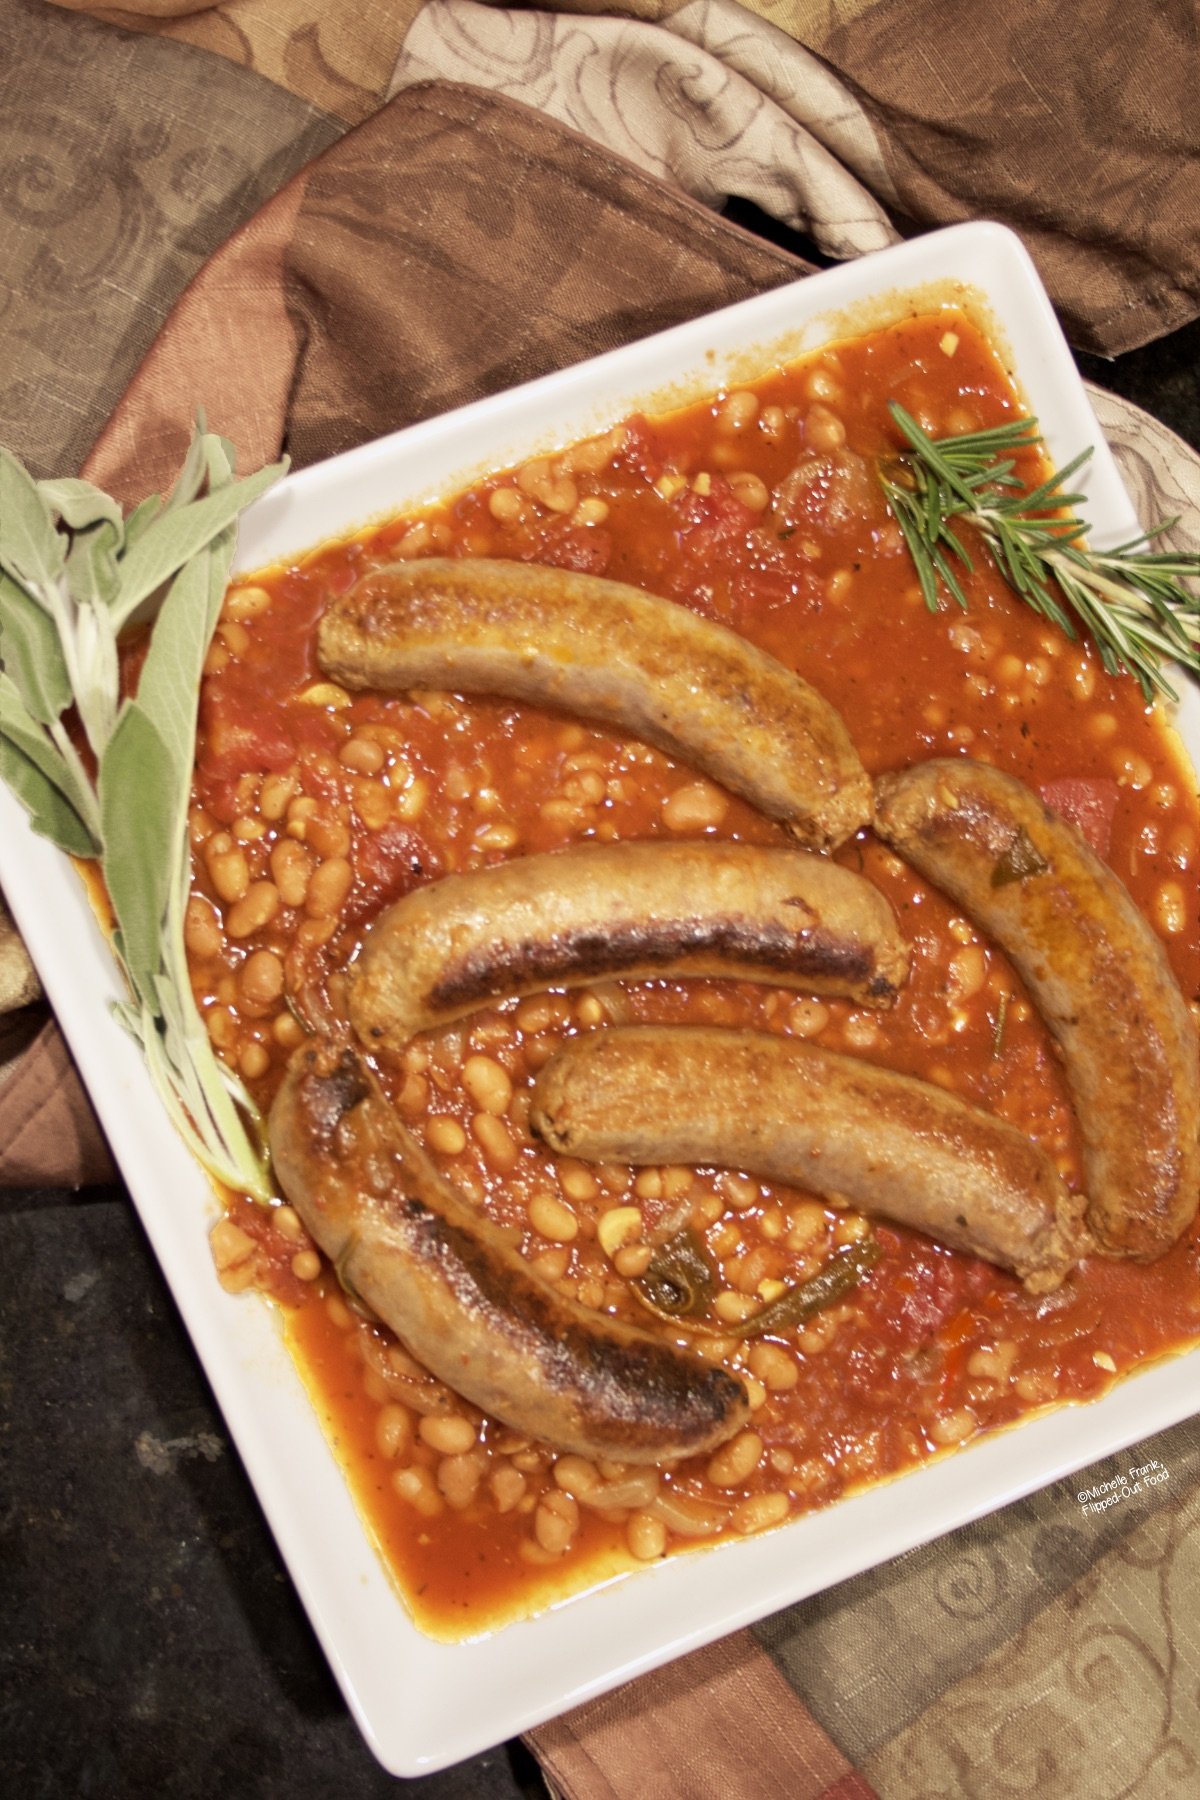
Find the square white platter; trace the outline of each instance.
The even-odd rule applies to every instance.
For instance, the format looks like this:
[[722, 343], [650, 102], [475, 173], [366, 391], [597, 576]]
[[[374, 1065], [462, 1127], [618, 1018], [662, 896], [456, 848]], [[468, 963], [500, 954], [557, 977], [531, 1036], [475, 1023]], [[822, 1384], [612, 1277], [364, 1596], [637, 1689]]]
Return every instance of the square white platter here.
[[[392, 1774], [420, 1775], [460, 1760], [678, 1656], [978, 1517], [1198, 1410], [1200, 1351], [1156, 1365], [1086, 1407], [1069, 1407], [983, 1441], [895, 1482], [753, 1540], [667, 1560], [493, 1634], [453, 1645], [433, 1641], [416, 1631], [374, 1552], [269, 1310], [251, 1297], [231, 1298], [216, 1283], [206, 1237], [217, 1211], [210, 1187], [170, 1127], [134, 1047], [109, 1017], [120, 988], [75, 869], [29, 830], [21, 807], [0, 787], [0, 877], [232, 1434], [348, 1704], [377, 1757]], [[1049, 303], [1021, 243], [1003, 228], [975, 223], [951, 229], [799, 282], [351, 452], [291, 477], [255, 505], [242, 522], [236, 566], [244, 572], [294, 556], [371, 520], [458, 491], [479, 475], [595, 433], [636, 410], [663, 410], [929, 303], [957, 297], [989, 328], [1060, 466], [1089, 444], [1097, 450], [1080, 481], [1098, 544], [1126, 541], [1138, 525]], [[1200, 700], [1190, 691], [1178, 719], [1194, 762], [1200, 749]]]

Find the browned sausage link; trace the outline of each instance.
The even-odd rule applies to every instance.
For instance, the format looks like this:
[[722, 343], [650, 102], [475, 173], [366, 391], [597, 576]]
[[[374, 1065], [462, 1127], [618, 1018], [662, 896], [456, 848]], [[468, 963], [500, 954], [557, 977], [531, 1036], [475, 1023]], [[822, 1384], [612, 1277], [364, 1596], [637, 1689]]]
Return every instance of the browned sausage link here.
[[532, 1126], [554, 1151], [591, 1160], [633, 1164], [687, 1163], [734, 1168], [794, 1186], [907, 1226], [1015, 1272], [1032, 1292], [1056, 1288], [1080, 1252], [1075, 1204], [1049, 1158], [1017, 1129], [929, 1084], [804, 1042], [764, 1033], [704, 1027], [647, 1026], [595, 1031], [568, 1043], [537, 1076]]
[[351, 968], [350, 1014], [363, 1042], [400, 1048], [415, 1034], [500, 998], [556, 985], [580, 985], [603, 975], [646, 977], [684, 975], [740, 977], [850, 996], [867, 1005], [890, 1005], [907, 970], [907, 951], [886, 901], [864, 878], [800, 849], [713, 842], [681, 843], [650, 841], [588, 845], [517, 859], [422, 886], [388, 908], [368, 929], [359, 959]]
[[1200, 1076], [1196, 1029], [1160, 942], [1112, 871], [1091, 851], [1074, 827], [1054, 814], [1020, 781], [987, 765], [954, 759], [926, 762], [878, 783], [879, 835], [954, 900], [1009, 956], [1060, 1047], [1083, 1142], [1088, 1224], [1101, 1247], [1111, 1253], [1149, 1261], [1171, 1246], [1195, 1214], [1200, 1183]]
[[670, 1460], [711, 1449], [745, 1422], [747, 1394], [737, 1379], [657, 1337], [587, 1310], [535, 1274], [503, 1234], [447, 1184], [405, 1130], [355, 1051], [327, 1040], [312, 1040], [296, 1051], [270, 1114], [270, 1143], [279, 1182], [313, 1238], [334, 1263], [348, 1288], [363, 1299], [430, 1371], [460, 1395], [517, 1431], [577, 1454], [635, 1462]]
[[617, 728], [691, 764], [787, 826], [806, 846], [835, 847], [871, 819], [871, 785], [840, 715], [823, 697], [781, 663], [723, 626], [701, 618], [684, 606], [628, 585], [540, 565], [483, 559], [411, 561], [370, 573], [333, 602], [320, 625], [318, 655], [323, 670], [347, 686], [401, 691], [420, 686], [503, 696], [559, 709]]

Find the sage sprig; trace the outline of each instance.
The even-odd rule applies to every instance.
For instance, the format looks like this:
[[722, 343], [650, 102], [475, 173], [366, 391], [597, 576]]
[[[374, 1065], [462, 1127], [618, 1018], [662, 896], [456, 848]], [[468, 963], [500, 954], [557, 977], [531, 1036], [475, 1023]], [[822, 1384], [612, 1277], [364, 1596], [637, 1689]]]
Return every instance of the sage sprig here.
[[1042, 444], [1036, 420], [1021, 417], [983, 431], [936, 439], [929, 436], [900, 404], [889, 409], [909, 448], [881, 469], [880, 481], [913, 561], [927, 608], [937, 612], [944, 592], [965, 610], [968, 600], [956, 570], [974, 566], [955, 524], [966, 520], [987, 547], [1007, 584], [1022, 601], [1073, 639], [1081, 624], [1091, 635], [1107, 672], [1133, 674], [1146, 700], [1177, 697], [1165, 668], [1172, 660], [1194, 676], [1200, 675], [1200, 553], [1159, 551], [1151, 546], [1177, 521], [1167, 520], [1117, 548], [1099, 552], [1086, 544], [1088, 526], [1077, 510], [1085, 496], [1068, 490], [1068, 482], [1091, 457], [1090, 447], [1059, 471], [1029, 488], [1016, 473], [1016, 454]]
[[[0, 448], [0, 774], [27, 809], [35, 829], [70, 855], [98, 861], [116, 922], [112, 941], [130, 992], [116, 1016], [142, 1047], [154, 1083], [190, 1148], [217, 1180], [262, 1200], [271, 1198], [260, 1121], [244, 1085], [216, 1058], [192, 995], [184, 943], [184, 915], [190, 884], [187, 824], [202, 668], [225, 594], [239, 513], [284, 473], [284, 462], [234, 480], [232, 446], [199, 423], [173, 492], [143, 502], [126, 518], [113, 498], [84, 480], [35, 481], [13, 455]], [[135, 696], [122, 695], [118, 646], [121, 631], [145, 614], [151, 633]], [[90, 759], [76, 745], [81, 733]]]

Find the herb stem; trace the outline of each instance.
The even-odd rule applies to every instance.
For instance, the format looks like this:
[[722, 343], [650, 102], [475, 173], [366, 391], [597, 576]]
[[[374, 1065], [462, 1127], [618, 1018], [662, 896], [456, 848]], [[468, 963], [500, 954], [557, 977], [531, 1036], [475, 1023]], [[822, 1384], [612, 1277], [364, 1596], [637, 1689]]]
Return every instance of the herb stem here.
[[880, 472], [880, 481], [911, 555], [928, 610], [939, 611], [945, 593], [965, 611], [969, 603], [957, 569], [972, 572], [971, 557], [953, 527], [961, 519], [975, 528], [1008, 584], [1019, 598], [1073, 639], [1082, 625], [1091, 635], [1108, 673], [1133, 673], [1146, 699], [1178, 698], [1163, 666], [1174, 660], [1192, 675], [1200, 675], [1200, 597], [1188, 584], [1200, 579], [1200, 553], [1155, 551], [1148, 546], [1175, 521], [1166, 522], [1115, 549], [1100, 552], [1084, 546], [1087, 527], [1077, 510], [1084, 497], [1065, 486], [1092, 455], [1087, 449], [1059, 471], [1029, 488], [1015, 474], [1015, 454], [1041, 446], [1036, 420], [1021, 417], [983, 431], [935, 440], [895, 401], [890, 411], [909, 448]]
[[95, 607], [81, 607], [71, 598], [64, 581], [46, 583], [40, 590], [41, 599], [57, 630], [66, 671], [81, 723], [93, 753], [99, 759], [112, 734], [117, 712], [117, 656], [108, 619]]
[[72, 782], [71, 797], [85, 825], [97, 843], [101, 840], [100, 810], [95, 792], [82, 760], [60, 718], [51, 722], [47, 729], [53, 743], [65, 765]]

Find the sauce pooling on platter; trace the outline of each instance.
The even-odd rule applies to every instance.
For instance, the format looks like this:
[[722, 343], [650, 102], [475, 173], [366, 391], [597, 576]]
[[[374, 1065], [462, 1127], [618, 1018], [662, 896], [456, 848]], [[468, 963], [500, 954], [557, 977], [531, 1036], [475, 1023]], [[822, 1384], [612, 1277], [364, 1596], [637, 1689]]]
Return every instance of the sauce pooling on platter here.
[[[929, 615], [876, 473], [900, 449], [887, 404], [896, 399], [935, 437], [1016, 418], [1021, 409], [995, 353], [968, 318], [946, 310], [846, 342], [666, 418], [638, 418], [231, 590], [206, 670], [192, 817], [195, 875], [187, 932], [193, 983], [212, 1041], [267, 1111], [297, 1050], [315, 1033], [348, 1032], [379, 1091], [432, 1170], [564, 1304], [658, 1337], [700, 1369], [725, 1371], [744, 1396], [727, 1436], [699, 1452], [649, 1460], [552, 1444], [471, 1404], [355, 1304], [290, 1203], [268, 1212], [234, 1200], [213, 1241], [226, 1286], [263, 1288], [287, 1308], [290, 1338], [366, 1518], [419, 1624], [440, 1636], [469, 1635], [638, 1562], [781, 1523], [1051, 1404], [1095, 1398], [1128, 1369], [1200, 1338], [1195, 1223], [1149, 1264], [1096, 1254], [1083, 1226], [1086, 1142], [1058, 1045], [1011, 961], [985, 929], [861, 822], [878, 778], [944, 757], [999, 769], [1081, 830], [1162, 945], [1191, 1026], [1200, 984], [1195, 786], [1167, 722], [1094, 655], [1018, 605], [981, 551], [965, 580], [970, 606]], [[535, 1093], [560, 1051], [595, 1033], [679, 1025], [767, 1035], [919, 1080], [1032, 1142], [1073, 1242], [1044, 1285], [827, 1191], [712, 1163], [585, 1161], [538, 1136]], [[355, 686], [321, 654], [322, 622], [390, 570], [433, 562], [552, 570], [597, 604], [613, 584], [643, 591], [763, 653], [842, 721], [849, 740], [836, 825], [801, 835], [690, 745], [590, 715], [568, 695], [485, 692], [446, 680]], [[885, 996], [793, 974], [603, 956], [492, 984], [388, 1046], [360, 1042], [348, 1024], [373, 925], [415, 895], [529, 858], [630, 843], [682, 846], [726, 862], [730, 846], [814, 856], [882, 897], [908, 965]], [[693, 1312], [656, 1311], [654, 1280], [682, 1242], [710, 1281]], [[791, 1324], [769, 1311], [849, 1255], [855, 1278]], [[693, 1109], [720, 1102], [720, 1067]], [[650, 682], [688, 684], [679, 665]]]

